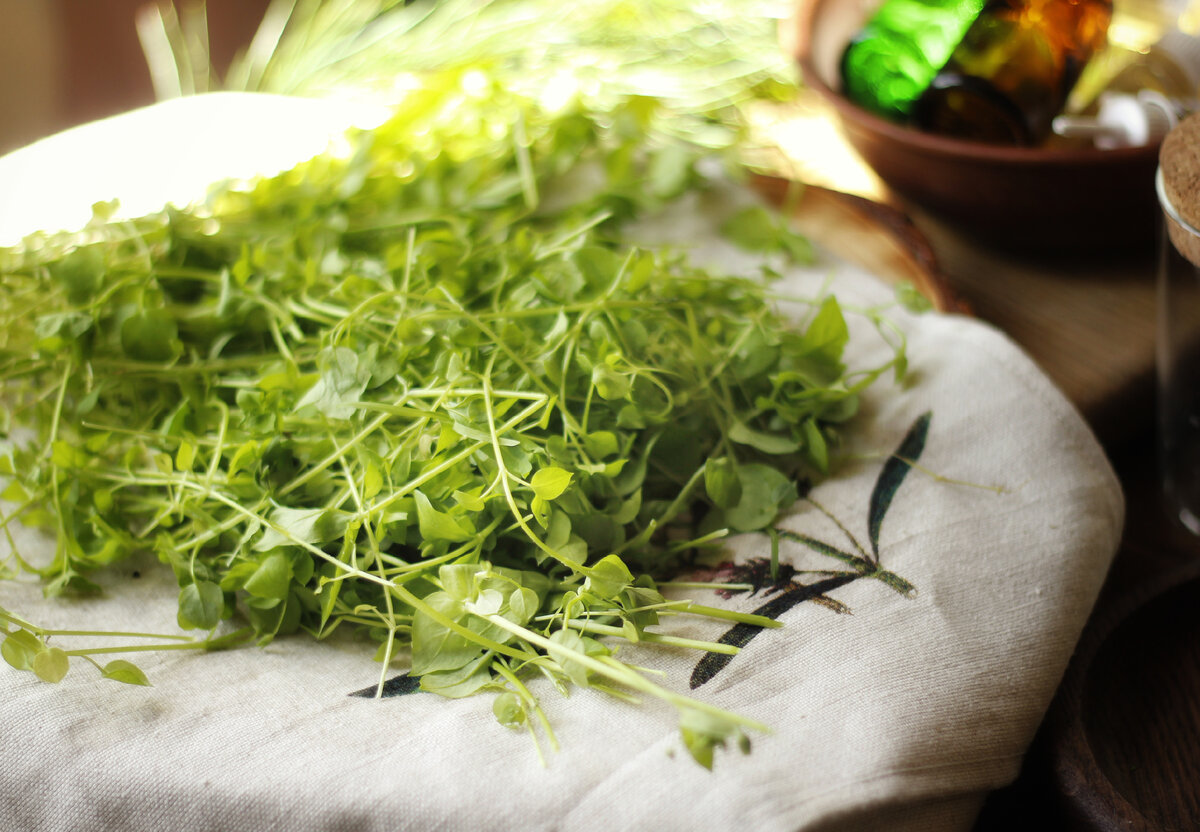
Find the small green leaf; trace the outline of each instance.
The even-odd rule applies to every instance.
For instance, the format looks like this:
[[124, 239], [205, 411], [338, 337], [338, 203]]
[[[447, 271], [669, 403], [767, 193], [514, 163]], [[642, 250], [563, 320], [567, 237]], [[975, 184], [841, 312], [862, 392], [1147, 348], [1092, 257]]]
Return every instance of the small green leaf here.
[[624, 562], [620, 557], [611, 553], [592, 566], [592, 571], [585, 583], [586, 590], [602, 598], [609, 599], [616, 598], [633, 580], [633, 576]]
[[617, 512], [611, 515], [614, 522], [624, 525], [633, 522], [637, 517], [641, 509], [642, 503], [642, 491], [638, 488], [631, 497], [623, 502]]
[[572, 529], [572, 523], [569, 515], [560, 510], [550, 509], [550, 514], [546, 529], [545, 544], [554, 549], [558, 549], [566, 544], [570, 537]]
[[540, 601], [536, 592], [528, 587], [520, 587], [512, 592], [508, 600], [510, 613], [509, 618], [519, 624], [524, 624], [538, 612]]
[[317, 360], [322, 373], [296, 405], [297, 410], [310, 406], [331, 419], [346, 420], [353, 416], [358, 402], [370, 381], [371, 369], [364, 363], [361, 367], [358, 355], [351, 349], [344, 347], [323, 350]]
[[259, 455], [260, 447], [258, 442], [254, 440], [248, 440], [238, 447], [228, 465], [228, 477], [232, 478], [237, 473], [244, 467], [251, 467]]
[[573, 474], [561, 468], [555, 467], [540, 468], [532, 477], [531, 484], [536, 496], [544, 500], [551, 501], [558, 497], [565, 491], [572, 481]]
[[781, 454], [792, 453], [800, 449], [801, 443], [791, 437], [768, 433], [751, 428], [741, 421], [734, 421], [731, 426], [728, 435], [732, 441], [753, 447], [765, 453], [777, 455]]
[[149, 681], [144, 672], [134, 664], [125, 660], [115, 660], [106, 664], [102, 671], [102, 677], [126, 684], [142, 686], [151, 686]]
[[742, 487], [741, 498], [737, 504], [727, 509], [725, 515], [726, 522], [737, 531], [756, 531], [764, 528], [797, 499], [796, 485], [776, 468], [761, 463], [752, 463], [739, 467], [738, 474]]
[[195, 460], [196, 448], [192, 443], [183, 440], [178, 448], [175, 459], [175, 466], [178, 471], [191, 471]]
[[601, 398], [609, 401], [625, 398], [629, 393], [632, 385], [629, 376], [617, 371], [606, 363], [601, 362], [594, 367], [592, 373], [592, 382], [597, 392]]
[[921, 314], [930, 311], [933, 307], [931, 301], [926, 297], [909, 281], [901, 281], [895, 285], [895, 295], [899, 303], [910, 312]]
[[829, 463], [827, 443], [815, 420], [809, 419], [803, 423], [802, 428], [805, 439], [805, 448], [807, 459], [822, 473], [827, 473], [829, 469]]
[[69, 670], [69, 657], [65, 651], [56, 647], [49, 647], [37, 653], [32, 660], [31, 668], [38, 678], [49, 683], [56, 683], [62, 680]]
[[741, 481], [738, 477], [734, 461], [726, 457], [708, 459], [705, 464], [704, 475], [706, 492], [715, 506], [722, 508], [728, 508], [735, 505], [740, 501], [742, 492]]
[[263, 599], [273, 599], [282, 600], [286, 598], [292, 575], [290, 561], [284, 554], [278, 552], [267, 557], [246, 581], [243, 588], [251, 595]]
[[458, 668], [421, 674], [420, 688], [425, 691], [435, 693], [443, 697], [455, 699], [473, 695], [493, 682], [490, 668], [493, 657], [489, 654], [485, 654]]
[[502, 440], [501, 456], [505, 465], [509, 471], [521, 477], [527, 476], [532, 469], [532, 461], [528, 454], [518, 446], [505, 446]]
[[468, 492], [456, 490], [451, 495], [457, 504], [467, 511], [476, 512], [483, 511], [486, 505], [485, 501], [479, 497], [480, 488], [476, 488]]
[[588, 544], [578, 535], [572, 534], [567, 543], [560, 547], [556, 550], [561, 557], [573, 563], [581, 564], [586, 561], [588, 554]]
[[584, 439], [585, 448], [590, 455], [598, 459], [603, 459], [616, 454], [619, 449], [618, 439], [612, 431], [596, 431], [586, 435]]
[[54, 465], [61, 468], [82, 468], [87, 464], [89, 457], [85, 452], [63, 440], [57, 440], [52, 444], [51, 460]]
[[465, 601], [471, 599], [475, 593], [475, 577], [481, 568], [476, 564], [446, 564], [438, 568], [438, 577], [444, 591], [457, 601]]
[[640, 409], [635, 405], [631, 403], [625, 405], [619, 410], [617, 419], [619, 427], [627, 429], [641, 429], [646, 427], [646, 423], [644, 415]]
[[110, 489], [96, 489], [92, 495], [93, 503], [97, 510], [102, 514], [110, 512], [114, 506], [114, 492]]
[[151, 362], [165, 362], [177, 356], [182, 350], [178, 340], [178, 329], [175, 320], [161, 310], [148, 310], [128, 317], [122, 324], [120, 334], [121, 346], [127, 356], [132, 359]]
[[362, 498], [368, 500], [374, 498], [382, 489], [384, 483], [382, 475], [378, 467], [372, 462], [368, 462], [365, 468], [363, 476], [362, 493]]
[[54, 279], [62, 284], [67, 291], [68, 298], [73, 305], [84, 305], [104, 284], [104, 277], [107, 270], [106, 263], [105, 248], [99, 244], [78, 247], [56, 262], [49, 264], [48, 270]]
[[467, 517], [456, 517], [434, 508], [429, 500], [420, 490], [415, 490], [413, 494], [417, 509], [419, 530], [423, 538], [430, 541], [444, 540], [451, 542], [462, 542], [472, 539], [475, 535], [475, 529], [471, 526]]
[[256, 551], [269, 551], [280, 547], [304, 544], [318, 545], [342, 538], [349, 518], [346, 513], [329, 509], [301, 509], [279, 506], [270, 513], [269, 519], [276, 528], [267, 527], [252, 548]]
[[177, 622], [182, 629], [198, 629], [211, 630], [217, 626], [224, 607], [224, 594], [218, 584], [210, 581], [198, 581], [185, 586], [180, 590], [178, 602]]
[[33, 661], [36, 655], [44, 649], [42, 642], [33, 634], [23, 629], [19, 629], [8, 634], [0, 648], [0, 654], [6, 663], [19, 670], [31, 670]]
[[[585, 666], [570, 656], [554, 651], [552, 654], [560, 666], [573, 683], [581, 687], [589, 686], [589, 671]], [[576, 654], [586, 655], [586, 648], [584, 639], [572, 630], [561, 629], [552, 633], [550, 637], [551, 641]]]
[[[434, 672], [461, 668], [478, 657], [480, 653], [480, 647], [439, 622], [419, 609], [414, 615], [412, 627], [412, 674], [420, 676]], [[424, 598], [425, 603], [448, 618], [456, 621], [465, 615], [461, 603], [445, 592], [435, 592]]]
[[18, 480], [14, 479], [7, 484], [3, 491], [0, 491], [0, 500], [3, 500], [15, 503], [22, 503], [26, 501], [30, 498], [29, 492]]
[[495, 698], [493, 702], [493, 714], [499, 723], [511, 728], [519, 728], [526, 720], [526, 715], [519, 698], [516, 694], [510, 691], [506, 691]]
[[814, 354], [831, 361], [839, 361], [849, 337], [849, 331], [839, 303], [833, 296], [827, 296], [822, 302], [816, 315], [808, 326], [804, 334], [802, 343], [805, 353]]
[[474, 612], [481, 616], [497, 615], [506, 603], [506, 595], [497, 589], [484, 589], [480, 593], [473, 609]]
[[551, 517], [552, 509], [549, 502], [540, 496], [535, 496], [530, 502], [530, 510], [536, 522], [544, 528], [547, 528]]
[[742, 734], [739, 728], [732, 721], [717, 714], [701, 711], [693, 707], [686, 707], [680, 711], [680, 730], [685, 746], [695, 761], [707, 769], [712, 769], [715, 748], [723, 747], [728, 739], [737, 739], [737, 744], [744, 752], [749, 746], [740, 740]]

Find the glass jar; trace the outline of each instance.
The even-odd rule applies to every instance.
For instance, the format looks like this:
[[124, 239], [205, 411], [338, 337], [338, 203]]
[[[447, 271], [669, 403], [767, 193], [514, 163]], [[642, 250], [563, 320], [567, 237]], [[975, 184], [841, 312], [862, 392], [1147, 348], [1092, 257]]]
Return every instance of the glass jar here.
[[[1187, 207], [1177, 204], [1183, 191], [1171, 187], [1170, 169], [1161, 164], [1155, 181], [1162, 212], [1158, 280], [1157, 368], [1158, 374], [1158, 416], [1160, 439], [1160, 461], [1168, 507], [1191, 532], [1200, 535], [1200, 230], [1189, 220]], [[1200, 125], [1193, 117], [1180, 126], [1190, 125], [1200, 139]], [[1196, 193], [1196, 202], [1200, 205], [1200, 193]]]

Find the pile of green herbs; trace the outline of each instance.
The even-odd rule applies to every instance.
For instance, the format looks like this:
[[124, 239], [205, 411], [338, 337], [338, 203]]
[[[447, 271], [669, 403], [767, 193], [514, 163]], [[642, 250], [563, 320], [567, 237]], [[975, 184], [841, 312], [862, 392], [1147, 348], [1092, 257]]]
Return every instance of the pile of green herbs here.
[[[661, 585], [728, 533], [766, 530], [797, 497], [797, 484], [825, 473], [862, 388], [887, 370], [903, 373], [903, 343], [877, 311], [867, 314], [896, 350], [888, 364], [851, 373], [842, 362], [849, 330], [834, 297], [808, 297], [801, 322], [779, 313], [768, 282], [709, 273], [674, 253], [627, 246], [620, 229], [706, 182], [699, 165], [713, 143], [681, 136], [669, 101], [646, 93], [613, 95], [603, 105], [579, 93], [554, 104], [510, 80], [520, 65], [483, 62], [432, 69], [408, 86], [393, 120], [350, 138], [350, 153], [322, 155], [272, 179], [214, 190], [206, 206], [113, 222], [105, 205], [82, 234], [42, 234], [0, 254], [0, 377], [3, 381], [3, 525], [11, 550], [0, 571], [37, 573], [49, 595], [98, 591], [90, 575], [138, 552], [153, 551], [179, 581], [178, 624], [202, 637], [161, 636], [140, 647], [60, 648], [59, 638], [96, 632], [48, 630], [0, 609], [4, 660], [56, 682], [78, 656], [118, 681], [146, 683], [143, 671], [124, 659], [100, 665], [93, 655], [141, 649], [211, 649], [303, 631], [318, 640], [348, 629], [376, 644], [380, 684], [406, 659], [423, 689], [454, 698], [493, 690], [498, 721], [554, 735], [528, 683], [531, 678], [665, 700], [678, 708], [685, 745], [700, 763], [711, 766], [714, 748], [760, 724], [664, 688], [616, 657], [621, 641], [664, 644], [664, 649], [736, 650], [655, 632], [665, 616], [706, 615], [772, 627], [772, 621], [663, 597]], [[734, 215], [728, 233], [750, 245], [795, 257], [807, 247], [762, 208]], [[20, 552], [11, 532], [17, 522], [53, 534], [54, 555], [46, 562]], [[734, 118], [694, 109], [723, 131], [737, 127]]]

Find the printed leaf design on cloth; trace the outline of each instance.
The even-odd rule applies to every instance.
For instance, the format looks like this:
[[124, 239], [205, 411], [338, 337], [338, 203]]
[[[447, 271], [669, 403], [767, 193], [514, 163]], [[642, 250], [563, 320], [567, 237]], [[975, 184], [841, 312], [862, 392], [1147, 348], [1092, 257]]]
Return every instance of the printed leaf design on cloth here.
[[415, 693], [420, 691], [420, 677], [415, 677], [406, 672], [389, 679], [381, 686], [374, 684], [348, 694], [350, 696], [365, 698], [387, 698]]
[[[771, 600], [755, 609], [752, 613], [776, 619], [801, 602], [809, 600], [822, 601], [833, 601], [825, 598], [825, 593], [850, 583], [860, 576], [852, 574], [842, 574], [810, 584], [788, 581], [788, 588]], [[689, 684], [691, 689], [695, 689], [709, 681], [732, 660], [733, 655], [709, 652], [700, 659], [692, 672]], [[738, 623], [719, 638], [717, 642], [743, 649], [763, 628], [754, 625]], [[835, 611], [848, 611], [843, 605], [833, 602]], [[790, 570], [791, 566], [783, 565], [780, 570]]]
[[[814, 502], [809, 501], [834, 522], [847, 535], [858, 555], [813, 537], [784, 529], [773, 529], [773, 547], [780, 538], [798, 543], [820, 554], [843, 562], [853, 570], [834, 573], [809, 585], [793, 579], [796, 569], [788, 564], [778, 564], [775, 559], [756, 558], [743, 565], [732, 567], [731, 583], [752, 583], [751, 595], [765, 589], [767, 594], [778, 593], [775, 597], [753, 610], [753, 614], [776, 619], [803, 601], [813, 601], [836, 612], [850, 612], [844, 604], [828, 597], [826, 593], [864, 577], [880, 580], [906, 598], [914, 597], [917, 589], [910, 582], [880, 566], [878, 552], [878, 538], [882, 524], [896, 493], [910, 469], [923, 452], [932, 416], [929, 411], [916, 418], [895, 452], [884, 463], [871, 494], [868, 510], [868, 532], [873, 558], [869, 557], [855, 536], [833, 516]], [[697, 662], [690, 679], [690, 687], [694, 689], [708, 682], [732, 660], [732, 654], [708, 652]], [[739, 622], [727, 631], [717, 642], [739, 648], [745, 648], [763, 628]]]
[[870, 498], [868, 523], [868, 531], [872, 552], [878, 562], [878, 539], [883, 520], [898, 489], [904, 480], [913, 463], [919, 458], [924, 448], [932, 416], [928, 411], [917, 418], [895, 452], [885, 463]]
[[857, 577], [868, 577], [883, 581], [901, 594], [910, 597], [916, 594], [916, 588], [910, 583], [899, 576], [860, 556], [854, 555], [823, 542], [810, 537], [785, 530], [777, 530], [780, 537], [798, 542], [819, 553], [842, 561], [854, 567], [858, 573]]

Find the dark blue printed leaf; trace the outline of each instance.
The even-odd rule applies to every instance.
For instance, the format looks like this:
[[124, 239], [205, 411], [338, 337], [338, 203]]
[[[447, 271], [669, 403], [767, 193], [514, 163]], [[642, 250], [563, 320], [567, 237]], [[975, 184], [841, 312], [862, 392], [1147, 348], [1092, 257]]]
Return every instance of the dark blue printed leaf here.
[[[754, 610], [753, 615], [761, 615], [776, 620], [795, 606], [805, 601], [820, 598], [826, 593], [850, 583], [860, 577], [855, 575], [839, 575], [808, 585], [793, 582], [789, 588]], [[729, 654], [708, 652], [699, 660], [690, 677], [689, 687], [693, 690], [708, 682], [735, 657]], [[719, 639], [718, 643], [743, 648], [764, 629], [748, 623], [737, 623]]]
[[[387, 698], [414, 693], [420, 691], [420, 677], [413, 677], [406, 672], [389, 679], [384, 683], [380, 694], [381, 698]], [[353, 692], [347, 695], [364, 698], [375, 698], [379, 689], [379, 685], [373, 685]]]
[[883, 520], [897, 491], [904, 480], [913, 462], [918, 460], [924, 448], [933, 412], [928, 411], [916, 419], [897, 449], [884, 464], [870, 498], [868, 524], [869, 539], [872, 552], [878, 562], [878, 539]]

